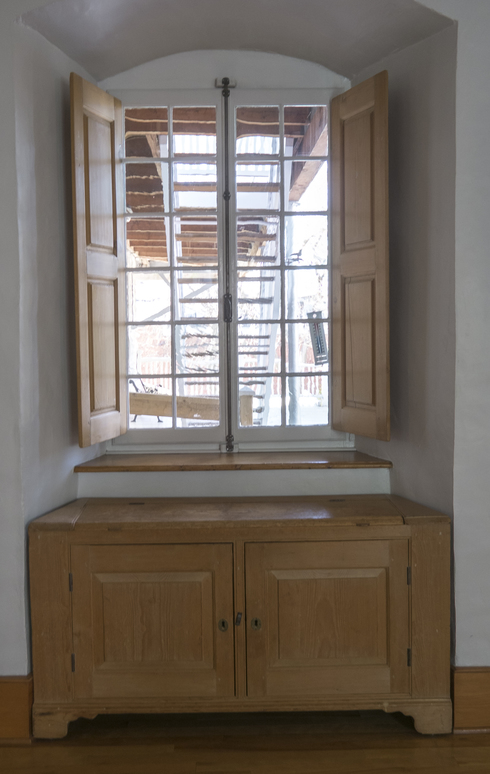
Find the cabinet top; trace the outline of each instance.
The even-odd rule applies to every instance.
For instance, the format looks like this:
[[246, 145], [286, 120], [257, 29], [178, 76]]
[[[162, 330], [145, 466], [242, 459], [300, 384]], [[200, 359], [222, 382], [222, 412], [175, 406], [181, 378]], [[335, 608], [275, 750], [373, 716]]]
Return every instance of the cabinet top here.
[[283, 522], [291, 526], [309, 524], [340, 526], [392, 526], [425, 522], [450, 522], [449, 517], [431, 509], [394, 495], [340, 495], [334, 496], [265, 497], [249, 498], [93, 498], [76, 500], [33, 521], [29, 527], [29, 531], [54, 530], [62, 531], [117, 528], [126, 530], [178, 526], [221, 526], [232, 527], [237, 525], [273, 523], [277, 525]]

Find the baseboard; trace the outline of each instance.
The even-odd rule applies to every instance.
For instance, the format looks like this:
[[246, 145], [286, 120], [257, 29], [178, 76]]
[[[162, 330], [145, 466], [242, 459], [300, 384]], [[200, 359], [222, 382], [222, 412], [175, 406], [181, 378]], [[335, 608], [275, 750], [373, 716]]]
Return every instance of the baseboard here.
[[32, 675], [22, 677], [0, 677], [0, 739], [29, 739], [31, 735], [31, 715], [33, 699], [33, 692]]
[[454, 729], [455, 733], [486, 731], [490, 731], [490, 667], [455, 667], [453, 672]]

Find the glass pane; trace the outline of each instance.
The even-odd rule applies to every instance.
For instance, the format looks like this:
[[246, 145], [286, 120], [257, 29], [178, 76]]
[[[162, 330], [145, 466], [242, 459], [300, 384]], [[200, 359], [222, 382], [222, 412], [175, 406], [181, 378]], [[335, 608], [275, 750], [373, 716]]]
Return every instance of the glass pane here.
[[274, 155], [279, 153], [279, 107], [250, 107], [237, 107], [236, 116], [236, 155], [249, 154], [261, 154]]
[[175, 155], [194, 155], [209, 154], [216, 155], [216, 107], [180, 107], [173, 109], [173, 146]]
[[[264, 426], [268, 427], [281, 425], [281, 380], [279, 376], [265, 377], [258, 372], [239, 376], [240, 422], [240, 426], [250, 426], [251, 420], [254, 426]], [[246, 396], [252, 396], [252, 412], [250, 412], [250, 399]]]
[[280, 206], [280, 173], [278, 164], [252, 164], [236, 164], [237, 205], [237, 209], [258, 210], [278, 210]]
[[328, 425], [328, 379], [327, 375], [311, 374], [287, 378], [287, 425]]
[[239, 271], [237, 282], [237, 296], [238, 320], [247, 319], [255, 320], [268, 319], [276, 319], [280, 318], [281, 298], [281, 276], [278, 270], [269, 267], [260, 269]]
[[243, 375], [247, 372], [280, 372], [281, 356], [281, 332], [279, 323], [265, 323], [261, 324], [238, 324], [238, 363], [240, 371]]
[[175, 217], [174, 222], [174, 252], [176, 265], [193, 266], [212, 266], [218, 264], [218, 241], [217, 222], [216, 218]]
[[328, 152], [328, 107], [324, 105], [319, 105], [315, 107], [289, 106], [284, 108], [284, 154], [288, 156], [326, 156]]
[[177, 306], [176, 319], [197, 318], [203, 318], [218, 319], [218, 273], [214, 271], [201, 272], [197, 271], [184, 271], [176, 273], [178, 305]]
[[298, 212], [319, 211], [326, 211], [328, 207], [328, 163], [319, 161], [306, 161], [285, 162], [285, 209]]
[[208, 378], [198, 375], [190, 377], [176, 379], [177, 397], [177, 427], [181, 428], [188, 427], [202, 427], [217, 426], [219, 422], [219, 380], [215, 378]]
[[244, 262], [248, 265], [261, 264], [269, 264], [279, 263], [280, 259], [279, 238], [279, 221], [277, 217], [258, 216], [248, 218], [242, 217], [237, 219], [237, 262]]
[[178, 325], [175, 332], [176, 344], [176, 359], [177, 373], [188, 373], [219, 374], [219, 342], [218, 325], [196, 324], [194, 325]]
[[168, 184], [168, 163], [126, 163], [126, 213], [149, 212], [161, 212], [169, 210]]
[[286, 265], [326, 265], [328, 261], [328, 220], [327, 216], [314, 215], [310, 216], [297, 216], [285, 217]]
[[174, 209], [217, 209], [217, 175], [216, 164], [196, 164], [174, 163], [173, 168]]
[[128, 358], [128, 365], [129, 373], [141, 375], [150, 374], [160, 374], [164, 375], [171, 374], [171, 330], [170, 325], [156, 325], [128, 326], [128, 343], [129, 347]]
[[172, 380], [168, 378], [148, 379], [136, 377], [128, 380], [129, 394], [130, 428], [172, 428]]
[[157, 107], [159, 108], [133, 108], [125, 110], [125, 154], [127, 158], [140, 157], [159, 157], [164, 158], [168, 156], [168, 108]]
[[128, 321], [147, 322], [154, 320], [161, 321], [169, 321], [171, 317], [170, 273], [166, 271], [158, 272], [127, 272]]
[[308, 323], [294, 323], [286, 325], [286, 370], [291, 372], [328, 371], [328, 323], [313, 319]]
[[163, 219], [149, 218], [128, 218], [126, 225], [126, 242], [127, 246], [126, 259], [127, 268], [148, 267], [163, 267], [168, 266], [167, 220]]
[[305, 319], [309, 313], [313, 312], [322, 317], [328, 317], [328, 271], [324, 269], [312, 268], [314, 269], [286, 269], [286, 319]]

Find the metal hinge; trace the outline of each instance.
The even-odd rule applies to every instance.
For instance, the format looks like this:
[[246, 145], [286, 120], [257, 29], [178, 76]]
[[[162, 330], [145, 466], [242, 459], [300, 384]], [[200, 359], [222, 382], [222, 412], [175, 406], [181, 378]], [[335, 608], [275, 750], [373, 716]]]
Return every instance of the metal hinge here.
[[412, 581], [412, 570], [410, 566], [408, 567], [407, 568], [407, 585], [411, 585]]
[[73, 590], [73, 577], [72, 573], [69, 573], [69, 591], [72, 592]]
[[411, 648], [408, 648], [407, 651], [407, 666], [410, 667], [412, 666], [412, 653]]
[[74, 672], [75, 672], [75, 655], [73, 652], [71, 655], [71, 671]]

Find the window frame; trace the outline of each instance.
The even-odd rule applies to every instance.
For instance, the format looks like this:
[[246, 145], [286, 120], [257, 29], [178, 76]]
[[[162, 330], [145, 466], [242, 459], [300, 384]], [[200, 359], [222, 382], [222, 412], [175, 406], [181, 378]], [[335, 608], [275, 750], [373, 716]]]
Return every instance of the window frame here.
[[[237, 425], [235, 432], [235, 450], [249, 451], [256, 450], [347, 449], [354, 447], [354, 436], [333, 429], [331, 424], [332, 416], [331, 363], [329, 363], [329, 424], [321, 426], [267, 427], [241, 428]], [[134, 428], [128, 421], [128, 433], [109, 441], [113, 451], [144, 451], [150, 448], [154, 451], [215, 451], [224, 449], [224, 422], [225, 404], [222, 398], [220, 408], [221, 421], [219, 427], [162, 429], [156, 428]], [[134, 107], [162, 107], [215, 106], [217, 111], [218, 181], [223, 175], [223, 132], [221, 116], [222, 107], [221, 90], [215, 89], [156, 90], [127, 90], [115, 91], [113, 95], [121, 99], [123, 109]], [[230, 103], [230, 116], [235, 116], [234, 108], [240, 105], [330, 105], [331, 98], [338, 93], [338, 89], [329, 88], [323, 89], [296, 88], [290, 89], [238, 89], [232, 89]], [[223, 241], [223, 198], [218, 195], [218, 226]], [[226, 396], [224, 381], [226, 370], [222, 361], [220, 377], [220, 396]], [[230, 119], [230, 148], [234, 148], [235, 121]], [[220, 302], [218, 323], [221, 338], [223, 334], [223, 321], [222, 306]], [[237, 396], [233, 390], [233, 414], [236, 419], [238, 413]], [[233, 337], [232, 358], [236, 369], [236, 338]], [[328, 215], [329, 243], [329, 254], [331, 241], [331, 206]], [[218, 269], [221, 286], [223, 281], [223, 267], [221, 262]], [[329, 205], [331, 204], [330, 166], [329, 162]], [[326, 267], [331, 277], [331, 260], [330, 255]], [[331, 327], [329, 323], [329, 351], [331, 351]], [[173, 436], [168, 440], [163, 437], [169, 433]], [[331, 303], [329, 303], [329, 317], [331, 317]], [[331, 280], [328, 290], [331, 294]]]

